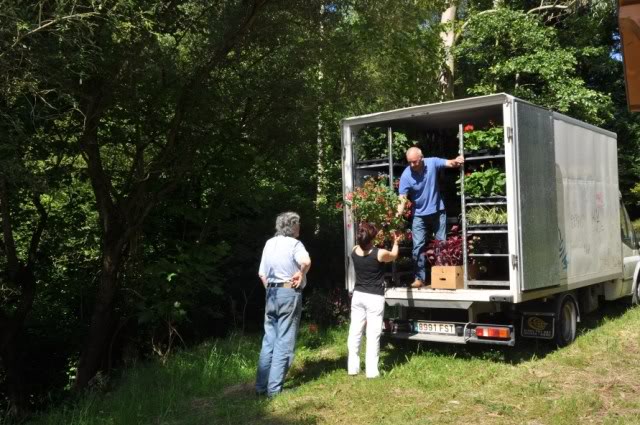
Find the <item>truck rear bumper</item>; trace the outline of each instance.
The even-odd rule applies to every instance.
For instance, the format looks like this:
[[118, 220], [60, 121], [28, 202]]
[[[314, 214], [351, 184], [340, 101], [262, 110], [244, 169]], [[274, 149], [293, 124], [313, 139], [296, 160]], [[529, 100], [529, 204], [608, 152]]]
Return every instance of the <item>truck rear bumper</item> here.
[[417, 321], [412, 320], [404, 321], [398, 321], [390, 320], [385, 326], [385, 335], [392, 338], [421, 341], [449, 343], [452, 344], [481, 344], [515, 346], [515, 333], [514, 326], [510, 325], [477, 323], [455, 323], [456, 335], [448, 335], [433, 333], [418, 332]]

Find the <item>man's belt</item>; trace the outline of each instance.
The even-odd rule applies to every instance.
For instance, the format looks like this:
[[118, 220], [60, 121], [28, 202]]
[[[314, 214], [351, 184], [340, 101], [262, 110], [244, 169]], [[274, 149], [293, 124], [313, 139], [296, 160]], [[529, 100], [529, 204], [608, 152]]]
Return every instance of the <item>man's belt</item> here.
[[267, 284], [267, 288], [293, 288], [292, 282], [291, 281], [287, 281], [285, 282], [268, 282]]

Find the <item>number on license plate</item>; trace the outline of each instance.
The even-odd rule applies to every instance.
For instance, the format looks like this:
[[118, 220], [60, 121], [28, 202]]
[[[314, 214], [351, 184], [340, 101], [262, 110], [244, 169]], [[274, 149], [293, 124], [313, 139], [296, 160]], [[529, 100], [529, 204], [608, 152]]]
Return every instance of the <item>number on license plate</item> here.
[[417, 325], [418, 332], [423, 333], [448, 334], [455, 335], [455, 324], [445, 323], [419, 322], [418, 322]]

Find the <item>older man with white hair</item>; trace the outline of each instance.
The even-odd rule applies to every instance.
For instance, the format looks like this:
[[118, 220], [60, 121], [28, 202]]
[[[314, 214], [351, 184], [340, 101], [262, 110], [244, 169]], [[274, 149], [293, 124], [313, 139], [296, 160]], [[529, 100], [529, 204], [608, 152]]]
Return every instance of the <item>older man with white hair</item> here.
[[411, 286], [413, 288], [421, 288], [426, 280], [425, 272], [426, 266], [425, 252], [428, 239], [446, 240], [446, 216], [445, 207], [438, 186], [438, 171], [443, 168], [458, 168], [464, 163], [464, 159], [461, 155], [451, 160], [435, 157], [424, 158], [421, 150], [416, 147], [410, 147], [406, 153], [406, 158], [409, 165], [402, 173], [399, 186], [400, 202], [398, 206], [398, 214], [401, 215], [404, 211], [407, 198], [412, 201], [413, 216], [412, 223], [412, 235], [413, 247], [412, 254], [415, 265], [415, 279]]
[[263, 251], [258, 274], [266, 290], [266, 297], [264, 327], [265, 332], [259, 357], [256, 382], [256, 394], [272, 397], [282, 392], [285, 378], [294, 358], [295, 344], [302, 311], [302, 291], [306, 284], [306, 275], [311, 265], [310, 257], [302, 242], [298, 240], [300, 233], [300, 215], [290, 211], [279, 214], [276, 219], [276, 234], [266, 242]]

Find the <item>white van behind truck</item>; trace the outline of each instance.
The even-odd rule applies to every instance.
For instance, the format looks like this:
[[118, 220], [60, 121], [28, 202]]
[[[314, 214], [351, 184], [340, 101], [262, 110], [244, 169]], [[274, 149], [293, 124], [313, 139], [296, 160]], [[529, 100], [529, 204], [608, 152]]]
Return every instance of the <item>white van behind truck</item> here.
[[[575, 339], [580, 315], [596, 310], [601, 301], [630, 297], [637, 304], [640, 298], [640, 268], [639, 241], [621, 199], [619, 190], [616, 134], [505, 94], [498, 94], [394, 110], [349, 118], [342, 120], [343, 174], [343, 191], [345, 195], [361, 184], [366, 177], [381, 174], [389, 175], [391, 185], [406, 165], [404, 157], [393, 157], [394, 134], [401, 132], [418, 141], [426, 156], [454, 157], [464, 151], [463, 126], [471, 124], [476, 128], [503, 127], [503, 149], [493, 152], [465, 153], [464, 169], [447, 171], [442, 183], [449, 224], [461, 226], [464, 239], [475, 238], [487, 242], [489, 249], [482, 252], [464, 249], [462, 286], [457, 289], [411, 288], [405, 282], [413, 280], [411, 272], [392, 265], [387, 274], [386, 302], [398, 316], [385, 320], [385, 328], [393, 337], [425, 341], [514, 345], [519, 338], [537, 338], [553, 340], [562, 347]], [[482, 198], [466, 196], [464, 183], [470, 169], [482, 169], [496, 166], [506, 177], [505, 195]], [[466, 213], [478, 206], [506, 210], [507, 223], [493, 228], [477, 228], [467, 222]], [[358, 149], [359, 133], [373, 130], [386, 134], [386, 155], [382, 158], [364, 158]], [[353, 291], [355, 277], [349, 254], [355, 242], [354, 217], [349, 208], [344, 207], [346, 287]], [[410, 257], [410, 246], [400, 252], [405, 258]]]

